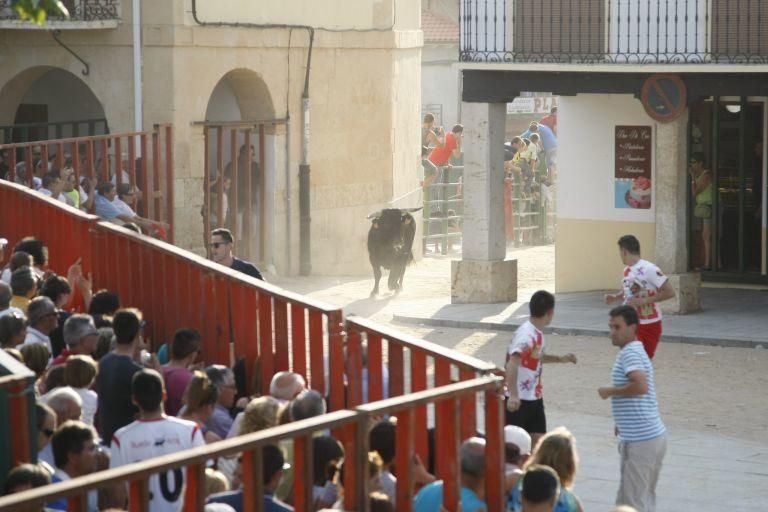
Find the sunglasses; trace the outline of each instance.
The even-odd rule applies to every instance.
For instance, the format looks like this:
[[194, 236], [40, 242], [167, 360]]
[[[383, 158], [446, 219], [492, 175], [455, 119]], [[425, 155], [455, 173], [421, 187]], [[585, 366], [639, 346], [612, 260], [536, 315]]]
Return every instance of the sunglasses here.
[[50, 438], [54, 434], [54, 430], [48, 429], [44, 429], [41, 431], [46, 437]]
[[216, 249], [223, 245], [228, 245], [228, 242], [214, 242], [210, 244], [210, 247]]

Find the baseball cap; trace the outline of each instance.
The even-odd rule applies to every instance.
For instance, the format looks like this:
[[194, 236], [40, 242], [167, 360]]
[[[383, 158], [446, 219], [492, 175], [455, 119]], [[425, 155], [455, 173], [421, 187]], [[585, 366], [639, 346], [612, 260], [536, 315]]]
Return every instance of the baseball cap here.
[[505, 443], [514, 444], [518, 447], [522, 455], [530, 455], [531, 451], [531, 437], [525, 430], [517, 426], [511, 425], [504, 426], [504, 439]]

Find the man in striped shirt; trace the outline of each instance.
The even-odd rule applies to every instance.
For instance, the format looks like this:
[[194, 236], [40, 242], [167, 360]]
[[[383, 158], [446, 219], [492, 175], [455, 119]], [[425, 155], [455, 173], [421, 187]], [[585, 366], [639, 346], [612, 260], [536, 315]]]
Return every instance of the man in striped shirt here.
[[602, 399], [611, 398], [615, 429], [619, 442], [621, 478], [616, 504], [633, 506], [640, 512], [653, 512], [655, 508], [655, 490], [667, 444], [666, 430], [659, 413], [655, 390], [653, 367], [642, 343], [637, 340], [638, 314], [634, 307], [625, 305], [612, 309], [609, 321], [612, 344], [620, 349], [615, 360], [612, 372], [612, 386], [598, 388], [598, 393]]

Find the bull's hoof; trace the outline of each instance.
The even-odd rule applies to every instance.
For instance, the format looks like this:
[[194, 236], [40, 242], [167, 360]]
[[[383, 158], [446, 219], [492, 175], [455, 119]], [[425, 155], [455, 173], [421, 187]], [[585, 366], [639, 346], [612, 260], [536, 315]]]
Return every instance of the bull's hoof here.
[[371, 292], [369, 296], [370, 299], [375, 299], [377, 296], [379, 291], [375, 290]]
[[402, 288], [400, 287], [398, 287], [394, 289], [393, 293], [395, 296], [399, 295], [402, 290]]

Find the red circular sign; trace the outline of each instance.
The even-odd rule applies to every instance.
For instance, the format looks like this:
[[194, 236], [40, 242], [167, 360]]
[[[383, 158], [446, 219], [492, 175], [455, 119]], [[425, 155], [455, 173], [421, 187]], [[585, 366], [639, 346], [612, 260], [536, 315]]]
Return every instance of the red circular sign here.
[[653, 119], [663, 123], [670, 122], [676, 119], [684, 112], [687, 105], [687, 96], [684, 82], [679, 76], [670, 74], [654, 74], [649, 77], [643, 85], [641, 92], [641, 101], [648, 115]]

